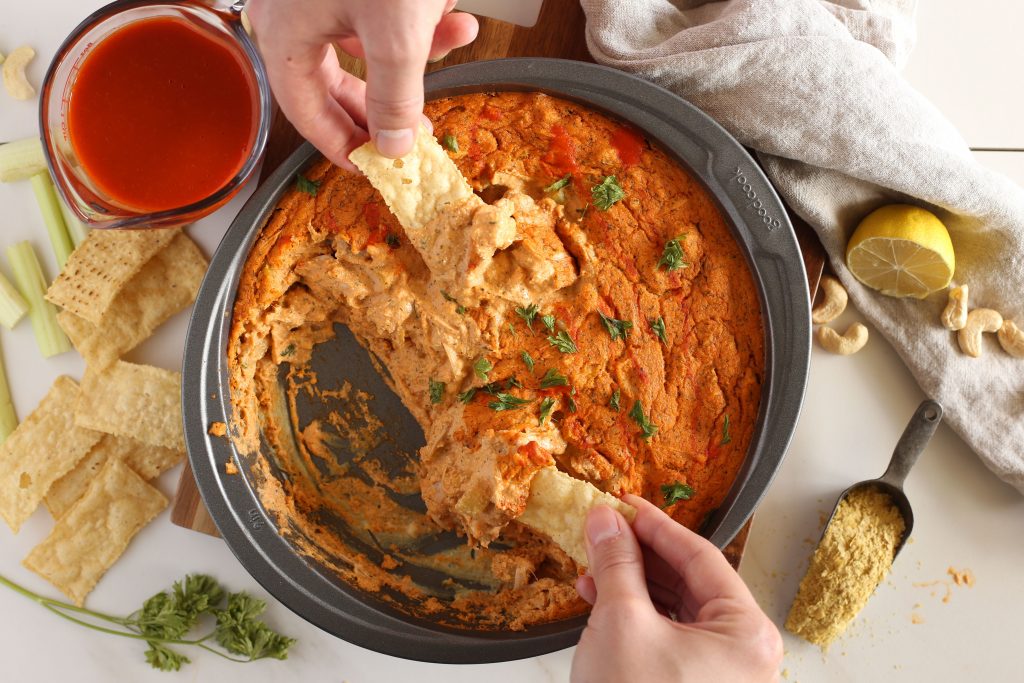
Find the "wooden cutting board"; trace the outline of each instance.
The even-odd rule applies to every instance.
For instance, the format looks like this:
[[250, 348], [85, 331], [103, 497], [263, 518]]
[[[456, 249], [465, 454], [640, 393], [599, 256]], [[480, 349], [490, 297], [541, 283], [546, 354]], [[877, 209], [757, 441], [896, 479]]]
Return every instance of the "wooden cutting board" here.
[[[454, 51], [438, 63], [429, 65], [428, 71], [472, 61], [510, 57], [555, 57], [593, 62], [586, 48], [585, 17], [578, 0], [546, 0], [537, 25], [527, 28], [487, 18], [480, 18], [480, 35], [471, 45]], [[180, 480], [171, 518], [175, 524], [217, 536], [218, 532], [200, 497], [190, 466], [187, 461]], [[261, 178], [261, 182], [304, 141], [279, 110], [275, 110]], [[825, 252], [813, 231], [793, 215], [792, 218], [803, 255], [811, 292], [815, 294], [825, 260]], [[724, 551], [734, 568], [739, 566], [750, 528], [750, 521]], [[365, 72], [363, 62], [341, 54], [342, 66], [361, 78]]]

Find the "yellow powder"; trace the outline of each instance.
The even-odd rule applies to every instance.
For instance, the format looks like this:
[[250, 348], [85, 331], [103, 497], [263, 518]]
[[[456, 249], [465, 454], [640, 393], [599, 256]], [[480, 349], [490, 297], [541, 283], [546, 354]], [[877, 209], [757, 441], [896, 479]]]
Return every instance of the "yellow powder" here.
[[840, 635], [866, 604], [872, 594], [885, 577], [893, 561], [896, 546], [904, 533], [903, 519], [889, 496], [874, 489], [853, 491], [839, 506], [810, 562], [786, 621], [785, 629], [824, 648]]

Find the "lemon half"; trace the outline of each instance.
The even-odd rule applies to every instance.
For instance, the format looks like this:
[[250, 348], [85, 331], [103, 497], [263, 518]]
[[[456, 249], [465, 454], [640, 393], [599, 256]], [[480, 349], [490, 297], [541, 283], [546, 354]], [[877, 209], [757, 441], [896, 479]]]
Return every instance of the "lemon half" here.
[[912, 205], [895, 204], [878, 208], [861, 221], [847, 245], [846, 259], [848, 268], [858, 280], [888, 296], [924, 298], [936, 291], [946, 288], [952, 279], [955, 267], [955, 255], [948, 230], [938, 217], [926, 210]]

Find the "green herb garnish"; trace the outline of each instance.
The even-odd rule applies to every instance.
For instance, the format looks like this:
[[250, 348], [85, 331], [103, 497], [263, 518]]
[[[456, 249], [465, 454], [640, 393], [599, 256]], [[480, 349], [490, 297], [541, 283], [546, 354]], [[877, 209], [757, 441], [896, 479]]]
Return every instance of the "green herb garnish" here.
[[629, 413], [629, 417], [635, 421], [641, 429], [641, 436], [645, 439], [650, 439], [658, 430], [658, 426], [654, 425], [644, 414], [641, 402], [637, 400]]
[[720, 443], [723, 446], [728, 444], [731, 442], [730, 425], [730, 418], [728, 414], [724, 415], [723, 430], [723, 434]]
[[618, 412], [620, 411], [620, 389], [615, 389], [612, 394], [609, 403], [609, 407]]
[[510, 335], [514, 337], [518, 335], [517, 334], [514, 326], [512, 322], [508, 323], [508, 328]]
[[628, 337], [628, 332], [633, 326], [633, 322], [626, 320], [618, 320], [605, 315], [600, 311], [598, 311], [601, 320], [609, 334], [613, 342], [621, 337], [625, 341]]
[[578, 349], [575, 343], [566, 331], [562, 330], [556, 336], [548, 336], [547, 341], [553, 346], [563, 353], [576, 353]]
[[493, 365], [489, 360], [484, 357], [481, 357], [474, 362], [473, 368], [476, 375], [485, 382], [489, 382], [488, 373], [493, 369]]
[[444, 290], [441, 290], [442, 297], [447, 301], [451, 302], [456, 304], [456, 310], [457, 314], [461, 315], [465, 313], [467, 309], [462, 305], [453, 297], [449, 293]]
[[593, 203], [600, 210], [605, 211], [609, 210], [614, 204], [625, 198], [625, 192], [617, 181], [616, 176], [606, 176], [601, 183], [592, 188]]
[[554, 315], [545, 315], [541, 317], [542, 323], [549, 332], [553, 332], [555, 327], [556, 319]]
[[566, 174], [566, 175], [552, 183], [552, 184], [544, 188], [543, 192], [548, 193], [555, 192], [564, 188], [570, 184], [572, 180], [572, 174]]
[[533, 330], [532, 325], [534, 320], [537, 315], [539, 310], [537, 306], [533, 304], [525, 307], [517, 307], [514, 309], [516, 314], [524, 320], [531, 331]]
[[454, 135], [450, 134], [445, 134], [442, 139], [442, 144], [445, 148], [453, 153], [459, 153], [459, 147], [457, 139]]
[[672, 484], [666, 484], [659, 486], [665, 502], [662, 508], [664, 509], [680, 501], [690, 500], [695, 491], [688, 485], [677, 481]]
[[439, 404], [442, 402], [446, 387], [445, 382], [436, 381], [430, 378], [429, 383], [429, 392], [430, 402], [433, 404]]
[[533, 373], [535, 365], [534, 361], [530, 355], [527, 351], [522, 351], [520, 355], [522, 360], [527, 367], [530, 372]]
[[561, 374], [554, 368], [550, 368], [545, 374], [541, 380], [540, 387], [545, 389], [557, 386], [566, 386], [569, 384], [566, 376]]
[[547, 397], [542, 400], [540, 407], [540, 413], [538, 423], [538, 425], [542, 425], [548, 419], [555, 404], [555, 399], [551, 397]]
[[509, 390], [513, 388], [523, 388], [522, 383], [513, 375], [506, 380], [506, 390]]
[[527, 404], [532, 403], [532, 399], [523, 399], [507, 393], [497, 393], [495, 396], [496, 400], [488, 404], [489, 408], [496, 411], [515, 410], [520, 408]]
[[280, 357], [289, 357], [294, 355], [296, 351], [296, 348], [294, 344], [288, 344], [280, 353]]
[[457, 395], [457, 399], [464, 404], [468, 404], [474, 397], [477, 391], [476, 387], [471, 387], [471, 388]]
[[297, 174], [295, 182], [297, 189], [312, 196], [316, 196], [321, 183], [321, 181], [313, 181], [301, 174]]
[[577, 405], [573, 395], [571, 393], [567, 398], [567, 402], [568, 408], [571, 413], [577, 413]]
[[400, 247], [400, 241], [399, 237], [395, 234], [389, 232], [385, 238], [385, 242], [389, 247], [396, 248]]
[[664, 265], [669, 272], [686, 267], [690, 265], [685, 261], [683, 252], [680, 241], [685, 238], [685, 232], [666, 242], [661, 259], [658, 261], [657, 268], [659, 269]]
[[652, 330], [661, 341], [663, 343], [667, 344], [666, 330], [664, 321], [662, 317], [659, 317], [650, 321], [650, 325]]

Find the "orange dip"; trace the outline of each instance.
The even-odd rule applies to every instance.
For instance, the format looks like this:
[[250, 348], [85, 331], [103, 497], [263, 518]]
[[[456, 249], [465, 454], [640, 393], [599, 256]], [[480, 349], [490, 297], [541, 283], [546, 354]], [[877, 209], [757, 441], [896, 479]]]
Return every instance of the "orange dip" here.
[[131, 22], [102, 39], [84, 59], [73, 85], [67, 116], [70, 139], [76, 157], [101, 194], [115, 204], [134, 211], [151, 212], [179, 208], [204, 199], [226, 185], [241, 169], [254, 141], [258, 115], [256, 88], [248, 69], [230, 46], [182, 20], [168, 16]]

